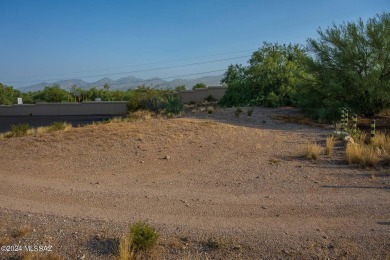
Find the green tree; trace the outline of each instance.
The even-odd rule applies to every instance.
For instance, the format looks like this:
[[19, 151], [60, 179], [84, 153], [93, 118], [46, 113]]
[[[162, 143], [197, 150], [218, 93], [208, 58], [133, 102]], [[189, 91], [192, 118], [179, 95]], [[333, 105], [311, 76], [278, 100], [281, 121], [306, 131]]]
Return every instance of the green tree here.
[[207, 85], [203, 83], [199, 83], [195, 84], [192, 88], [192, 90], [193, 90], [200, 88], [207, 88]]
[[179, 85], [181, 86], [176, 86], [175, 89], [177, 91], [181, 91], [186, 90], [186, 89], [185, 85]]
[[297, 87], [310, 76], [306, 70], [306, 62], [310, 59], [305, 48], [297, 44], [284, 45], [267, 43], [265, 42], [259, 50], [253, 53], [248, 66], [244, 67], [240, 65], [230, 65], [221, 82], [223, 84], [228, 86], [226, 93], [220, 103], [225, 106], [254, 105], [280, 106], [283, 105], [294, 105], [296, 102], [295, 96]]
[[82, 100], [82, 92], [83, 92], [81, 88], [80, 88], [75, 84], [73, 84], [70, 89], [70, 93], [73, 98], [78, 102], [81, 102]]
[[59, 88], [61, 87], [57, 84], [53, 84], [55, 85], [48, 87], [48, 86], [44, 88], [44, 90], [36, 92], [33, 97], [35, 102], [39, 101], [48, 102], [60, 102], [67, 101], [68, 99], [68, 93], [66, 90]]
[[0, 83], [0, 105], [8, 105], [15, 104], [17, 99], [17, 97], [22, 97], [21, 92], [18, 90], [13, 89], [13, 87], [11, 86], [7, 86]]
[[358, 113], [370, 115], [390, 106], [390, 13], [383, 13], [370, 19], [365, 23], [360, 19], [356, 22], [350, 22], [329, 27], [325, 30], [318, 29], [319, 39], [308, 39], [308, 45], [315, 59], [309, 68], [316, 79], [303, 87], [299, 90], [300, 98], [299, 105], [309, 114], [326, 119], [335, 119], [339, 114], [339, 108], [343, 106], [347, 107]]
[[110, 89], [110, 84], [106, 82], [103, 87], [104, 90], [109, 91]]

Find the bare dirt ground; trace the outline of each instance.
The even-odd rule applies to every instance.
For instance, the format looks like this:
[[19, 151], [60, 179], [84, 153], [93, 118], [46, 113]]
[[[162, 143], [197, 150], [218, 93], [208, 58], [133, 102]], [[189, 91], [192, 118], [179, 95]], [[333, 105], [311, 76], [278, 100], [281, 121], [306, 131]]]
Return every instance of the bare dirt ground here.
[[[144, 220], [156, 227], [161, 235], [158, 248], [148, 257], [175, 259], [268, 259], [281, 258], [300, 259], [325, 258], [390, 259], [390, 174], [388, 168], [368, 169], [346, 165], [343, 161], [343, 144], [339, 143], [331, 158], [322, 154], [318, 162], [300, 158], [300, 146], [310, 141], [324, 145], [324, 140], [330, 130], [286, 123], [271, 119], [274, 115], [296, 114], [296, 110], [289, 108], [276, 109], [256, 108], [250, 118], [245, 112], [235, 118], [233, 109], [219, 110], [211, 114], [188, 114], [183, 118], [165, 120], [153, 119], [145, 121], [92, 125], [65, 132], [54, 132], [43, 135], [0, 140], [0, 244], [23, 245], [51, 245], [54, 253], [66, 259], [115, 259], [117, 239], [127, 232], [127, 225], [138, 220]], [[0, 252], [0, 259], [17, 258], [27, 252]]]

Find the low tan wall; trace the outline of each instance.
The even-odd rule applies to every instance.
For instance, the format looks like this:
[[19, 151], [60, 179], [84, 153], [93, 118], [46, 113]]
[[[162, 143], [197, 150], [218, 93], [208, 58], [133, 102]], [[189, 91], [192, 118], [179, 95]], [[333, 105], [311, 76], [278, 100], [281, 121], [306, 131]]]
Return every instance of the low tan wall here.
[[179, 91], [178, 94], [179, 94], [181, 98], [183, 103], [188, 103], [192, 101], [198, 103], [204, 101], [204, 99], [210, 95], [212, 95], [215, 99], [220, 100], [224, 95], [226, 91], [227, 87], [223, 86], [210, 86], [207, 88], [203, 88], [192, 90], [187, 90]]
[[125, 101], [109, 102], [111, 101], [90, 101], [92, 102], [74, 103], [40, 103], [34, 104], [12, 105], [8, 106], [4, 105], [0, 105], [0, 116], [52, 116], [83, 115], [125, 115], [127, 110], [127, 102]]

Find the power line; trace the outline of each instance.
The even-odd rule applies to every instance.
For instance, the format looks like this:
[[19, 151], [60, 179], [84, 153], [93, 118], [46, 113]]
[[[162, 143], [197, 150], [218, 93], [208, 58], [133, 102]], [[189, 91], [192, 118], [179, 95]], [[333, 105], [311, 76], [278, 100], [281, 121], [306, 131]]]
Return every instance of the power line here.
[[[219, 59], [206, 61], [191, 63], [170, 66], [153, 68], [147, 69], [128, 71], [124, 72], [120, 72], [105, 74], [92, 75], [86, 76], [82, 76], [82, 78], [86, 78], [103, 77], [117, 75], [128, 74], [142, 72], [155, 71], [169, 69], [175, 68], [179, 68], [187, 66], [199, 65], [203, 64], [214, 63], [224, 61], [233, 60], [241, 58], [247, 58], [251, 56], [249, 55], [243, 55], [245, 56], [228, 57], [230, 58]], [[5, 82], [8, 84], [29, 83], [33, 83], [49, 81], [54, 81], [63, 80], [65, 79], [56, 78], [58, 79], [33, 80], [35, 81], [21, 81]]]
[[[127, 66], [115, 67], [107, 68], [95, 69], [83, 71], [64, 73], [49, 74], [37, 76], [34, 76], [34, 78], [41, 77], [59, 76], [66, 75], [71, 75], [85, 73], [97, 71], [102, 71], [128, 68], [145, 66], [152, 65], [161, 64], [178, 61], [192, 60], [196, 59], [212, 57], [230, 54], [240, 53], [247, 52], [252, 52], [256, 50], [254, 49], [249, 49], [245, 50], [242, 50], [238, 51], [228, 52], [217, 54], [200, 56], [191, 58], [183, 58], [179, 59], [167, 60], [164, 61], [147, 63], [131, 65]], [[13, 81], [7, 81], [7, 83], [20, 83], [33, 82], [46, 81], [44, 80], [32, 80], [30, 81], [15, 82]], [[16, 78], [8, 78], [8, 80], [18, 79], [22, 78], [20, 77]], [[76, 76], [79, 77], [83, 77], [85, 76], [79, 75]], [[113, 74], [106, 73], [106, 75], [111, 75]], [[21, 77], [24, 78], [32, 78], [30, 77]], [[52, 79], [55, 80], [57, 79]]]

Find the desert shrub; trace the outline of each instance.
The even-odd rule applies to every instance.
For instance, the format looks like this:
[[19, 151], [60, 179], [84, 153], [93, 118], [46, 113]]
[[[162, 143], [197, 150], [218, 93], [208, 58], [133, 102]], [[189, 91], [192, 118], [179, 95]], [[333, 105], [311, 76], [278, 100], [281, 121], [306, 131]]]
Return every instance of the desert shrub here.
[[370, 139], [370, 142], [372, 146], [376, 147], [383, 148], [385, 147], [387, 142], [387, 138], [385, 134], [381, 132], [378, 131], [373, 138]]
[[203, 99], [208, 102], [213, 102], [218, 100], [211, 95], [209, 95], [205, 98]]
[[137, 222], [129, 225], [129, 237], [131, 242], [130, 246], [132, 250], [136, 251], [143, 250], [147, 250], [153, 248], [157, 243], [157, 242], [159, 235], [156, 231], [155, 228], [144, 222]]
[[356, 142], [354, 143], [364, 144], [367, 136], [367, 134], [359, 129], [356, 129], [356, 131], [352, 131], [347, 129], [349, 134], [353, 139]]
[[350, 143], [346, 145], [346, 160], [348, 164], [358, 164], [363, 163], [364, 159], [364, 155], [363, 157], [364, 151], [364, 146]]
[[240, 110], [242, 109], [238, 107], [235, 111], [235, 116], [237, 117], [241, 116], [239, 115], [244, 111]]
[[12, 232], [12, 237], [16, 238], [21, 237], [23, 237], [30, 234], [32, 232], [32, 228], [30, 226], [24, 225], [22, 226], [21, 226], [17, 229]]
[[64, 130], [66, 126], [66, 123], [64, 122], [53, 122], [49, 127], [49, 131], [55, 131]]
[[183, 108], [183, 105], [181, 101], [180, 96], [176, 94], [171, 90], [160, 90], [142, 86], [134, 90], [132, 96], [127, 105], [128, 111], [133, 112], [139, 110], [148, 110], [155, 113], [156, 115], [165, 109], [166, 113], [178, 114]]
[[248, 117], [249, 116], [252, 116], [254, 110], [253, 109], [249, 109], [247, 112]]
[[179, 95], [171, 95], [167, 97], [167, 101], [165, 105], [165, 112], [168, 113], [175, 114], [179, 114], [183, 109], [183, 104]]
[[214, 108], [211, 106], [210, 105], [207, 109], [207, 113], [210, 114], [212, 114], [214, 112]]
[[319, 157], [320, 151], [321, 153], [321, 148], [318, 144], [314, 143], [307, 143], [307, 144], [305, 148], [304, 153], [306, 158], [311, 159], [317, 160]]
[[204, 83], [196, 83], [192, 88], [192, 90], [204, 88], [207, 88], [207, 85]]
[[226, 248], [228, 247], [230, 243], [229, 242], [226, 238], [222, 237], [211, 237], [204, 241], [201, 241], [201, 244], [205, 247], [212, 250], [217, 250], [221, 249]]
[[152, 118], [152, 115], [150, 111], [146, 110], [137, 110], [139, 111], [129, 112], [127, 118], [127, 119], [131, 121], [136, 120], [134, 121], [141, 120], [148, 120]]
[[371, 167], [375, 166], [379, 160], [379, 156], [378, 155], [375, 151], [375, 147], [371, 146], [354, 144], [347, 144], [346, 151], [346, 160], [348, 164], [360, 164]]
[[328, 136], [326, 139], [326, 155], [330, 155], [333, 151], [335, 141], [335, 137], [333, 136]]
[[164, 95], [166, 94], [164, 91], [151, 88], [142, 86], [134, 90], [132, 98], [129, 101], [127, 105], [129, 111], [144, 110], [149, 110], [156, 113], [160, 112], [163, 108], [164, 99]]
[[13, 124], [12, 126], [11, 124], [11, 130], [10, 134], [6, 137], [11, 137], [13, 136], [18, 137], [27, 135], [28, 130], [30, 129], [30, 125], [28, 124], [16, 124], [18, 125]]

